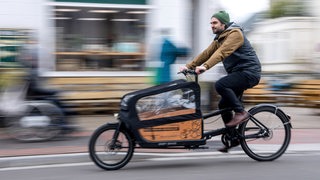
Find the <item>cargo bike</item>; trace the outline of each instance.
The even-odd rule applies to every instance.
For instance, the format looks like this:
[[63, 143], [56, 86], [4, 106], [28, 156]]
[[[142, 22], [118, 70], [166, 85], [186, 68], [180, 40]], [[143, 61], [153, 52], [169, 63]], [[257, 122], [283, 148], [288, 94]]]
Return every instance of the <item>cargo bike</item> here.
[[116, 170], [125, 166], [131, 159], [136, 148], [172, 148], [191, 149], [204, 148], [207, 141], [216, 136], [221, 136], [222, 143], [227, 147], [232, 147], [240, 144], [244, 152], [253, 159], [259, 161], [271, 161], [280, 157], [286, 150], [290, 142], [291, 136], [291, 129], [290, 116], [276, 106], [269, 104], [262, 104], [254, 106], [248, 111], [250, 115], [248, 120], [235, 127], [218, 128], [210, 131], [204, 131], [204, 120], [214, 116], [218, 116], [225, 112], [231, 108], [215, 110], [204, 115], [200, 108], [200, 87], [198, 83], [198, 76], [193, 70], [188, 70], [183, 72], [187, 79], [194, 75], [193, 81], [189, 81], [182, 79], [173, 81], [168, 83], [129, 93], [123, 96], [120, 105], [120, 111], [117, 117], [118, 122], [105, 124], [95, 130], [90, 139], [89, 144], [89, 154], [92, 161], [99, 167], [105, 170]]

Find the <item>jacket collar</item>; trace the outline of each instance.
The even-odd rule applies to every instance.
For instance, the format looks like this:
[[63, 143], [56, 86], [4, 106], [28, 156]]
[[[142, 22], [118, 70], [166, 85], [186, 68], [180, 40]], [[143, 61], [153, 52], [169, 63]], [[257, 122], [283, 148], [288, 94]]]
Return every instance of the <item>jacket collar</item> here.
[[240, 26], [233, 22], [230, 22], [227, 26], [227, 27], [224, 31], [219, 34], [216, 35], [214, 39], [215, 40], [219, 40], [217, 39], [224, 38], [226, 36], [227, 36], [228, 33], [226, 33], [234, 29], [241, 29], [239, 30], [243, 31], [241, 27], [242, 26]]

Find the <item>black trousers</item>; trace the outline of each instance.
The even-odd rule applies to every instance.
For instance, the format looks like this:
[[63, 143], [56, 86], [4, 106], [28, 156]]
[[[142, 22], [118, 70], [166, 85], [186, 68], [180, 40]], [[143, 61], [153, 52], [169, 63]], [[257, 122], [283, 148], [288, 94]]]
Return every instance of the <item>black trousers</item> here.
[[[245, 109], [241, 101], [242, 96], [244, 91], [249, 88], [253, 87], [254, 85], [258, 84], [259, 80], [260, 79], [254, 80], [252, 80], [248, 74], [244, 72], [233, 72], [224, 77], [223, 77], [216, 82], [215, 86], [216, 90], [221, 97], [221, 99], [218, 105], [220, 110], [221, 109], [227, 108], [231, 108], [236, 112], [241, 112]], [[232, 120], [233, 116], [233, 112], [229, 110], [229, 112], [224, 113], [221, 115], [224, 122], [225, 123], [227, 123]], [[252, 82], [252, 81], [256, 81], [257, 82]]]

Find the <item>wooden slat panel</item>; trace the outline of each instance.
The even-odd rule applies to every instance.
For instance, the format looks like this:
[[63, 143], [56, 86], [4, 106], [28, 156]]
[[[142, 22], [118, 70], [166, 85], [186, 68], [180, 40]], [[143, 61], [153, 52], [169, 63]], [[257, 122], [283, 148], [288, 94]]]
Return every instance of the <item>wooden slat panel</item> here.
[[115, 90], [132, 90], [143, 89], [151, 86], [147, 84], [132, 84], [128, 85], [124, 83], [122, 84], [72, 84], [68, 85], [64, 84], [54, 85], [50, 85], [50, 88], [59, 89], [63, 90], [64, 91], [96, 91]]
[[312, 84], [316, 85], [320, 85], [320, 79], [310, 79], [308, 80], [300, 81], [299, 84], [305, 84], [309, 85]]
[[73, 78], [67, 77], [59, 78], [52, 78], [48, 79], [47, 83], [50, 85], [65, 84], [116, 84], [123, 83], [127, 84], [136, 83], [147, 83], [148, 81], [149, 80], [145, 77], [87, 77], [89, 78], [80, 77], [82, 78], [72, 77]]
[[68, 100], [72, 100], [72, 99], [76, 100], [93, 99], [105, 99], [112, 98], [110, 99], [119, 98], [119, 100], [122, 96], [130, 92], [131, 91], [102, 91], [98, 92], [92, 91], [93, 92], [88, 91], [90, 92], [72, 92], [64, 93], [62, 96], [63, 99]]

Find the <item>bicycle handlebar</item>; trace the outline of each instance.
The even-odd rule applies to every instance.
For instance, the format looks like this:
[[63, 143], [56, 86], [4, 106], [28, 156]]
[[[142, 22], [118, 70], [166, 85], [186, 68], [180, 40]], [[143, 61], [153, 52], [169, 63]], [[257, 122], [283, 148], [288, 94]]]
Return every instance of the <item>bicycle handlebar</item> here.
[[190, 75], [189, 74], [194, 76], [195, 78], [195, 82], [198, 83], [198, 74], [194, 71], [196, 70], [186, 69], [177, 73], [180, 74], [180, 73], [184, 74], [184, 76]]
[[178, 74], [182, 74], [181, 73], [185, 75], [191, 74], [192, 75], [199, 75], [194, 71], [196, 70], [186, 69], [185, 70], [178, 72]]

